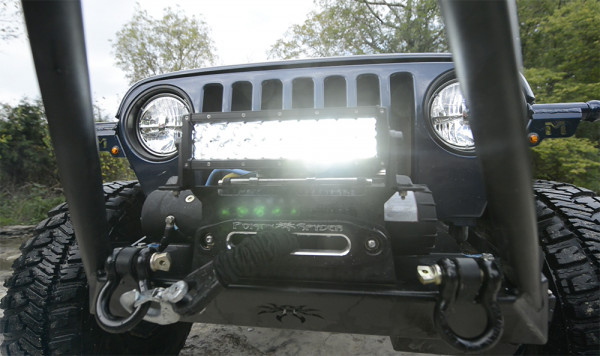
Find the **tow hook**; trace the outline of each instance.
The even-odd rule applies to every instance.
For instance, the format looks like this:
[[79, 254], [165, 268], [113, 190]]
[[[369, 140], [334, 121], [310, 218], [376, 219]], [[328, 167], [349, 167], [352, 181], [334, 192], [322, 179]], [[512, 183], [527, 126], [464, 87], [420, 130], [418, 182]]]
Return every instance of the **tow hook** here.
[[[481, 258], [444, 258], [434, 265], [417, 267], [419, 278], [422, 284], [435, 284], [440, 286], [438, 298], [434, 310], [434, 318], [435, 326], [440, 336], [453, 347], [464, 352], [481, 352], [492, 348], [499, 340], [502, 334], [504, 321], [499, 305], [496, 298], [501, 285], [501, 273], [493, 258], [486, 256]], [[487, 320], [485, 330], [476, 337], [468, 338], [458, 335], [449, 325], [446, 313], [456, 301], [461, 301], [481, 304], [485, 310]]]
[[[188, 284], [184, 281], [179, 281], [166, 288], [160, 287], [140, 293], [139, 291], [135, 290], [125, 293], [120, 298], [120, 303], [130, 313], [141, 305], [151, 302], [156, 303], [149, 308], [144, 318], [147, 321], [162, 325], [166, 325], [178, 322], [181, 316], [173, 310], [173, 305], [181, 300], [188, 293]], [[153, 306], [157, 304], [159, 307]]]
[[[158, 243], [143, 248], [137, 247], [116, 248], [105, 264], [106, 276], [107, 280], [100, 292], [96, 304], [96, 318], [102, 329], [112, 333], [120, 333], [130, 330], [143, 320], [163, 325], [175, 323], [185, 316], [201, 313], [212, 300], [226, 287], [245, 277], [250, 276], [260, 268], [273, 263], [281, 258], [289, 255], [298, 249], [297, 236], [284, 231], [262, 231], [258, 234], [246, 239], [232, 250], [219, 253], [214, 260], [192, 272], [183, 280], [176, 282], [167, 288], [159, 287], [149, 289], [149, 269], [168, 271], [172, 262], [167, 252], [161, 252]], [[138, 289], [123, 293], [119, 299], [121, 305], [131, 314], [125, 318], [112, 315], [109, 309], [110, 299], [120, 281], [125, 275], [129, 275], [138, 281]]]
[[105, 263], [106, 281], [99, 294], [96, 300], [96, 319], [100, 327], [104, 330], [110, 333], [121, 333], [130, 330], [143, 320], [150, 307], [150, 303], [143, 303], [139, 304], [132, 310], [130, 315], [126, 317], [121, 317], [113, 315], [110, 311], [110, 300], [120, 281], [124, 276], [129, 275], [133, 276], [137, 280], [138, 286], [138, 292], [143, 294], [149, 290], [149, 274], [148, 270], [150, 257], [156, 250], [150, 247], [124, 247], [114, 249], [112, 254], [107, 259]]

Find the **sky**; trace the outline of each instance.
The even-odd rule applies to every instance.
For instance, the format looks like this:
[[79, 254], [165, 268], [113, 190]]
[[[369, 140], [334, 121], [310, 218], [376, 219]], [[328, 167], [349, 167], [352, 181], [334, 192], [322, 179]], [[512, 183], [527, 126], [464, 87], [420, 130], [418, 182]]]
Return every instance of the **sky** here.
[[[138, 0], [139, 5], [155, 18], [161, 17], [165, 6], [180, 7], [186, 14], [200, 16], [208, 24], [219, 58], [216, 64], [225, 65], [267, 61], [267, 50], [293, 24], [303, 22], [308, 14], [314, 7], [312, 0], [190, 0], [184, 1]], [[111, 42], [118, 30], [133, 17], [136, 6], [136, 0], [82, 0], [82, 6], [88, 63], [93, 100], [99, 104], [106, 115], [113, 117], [116, 112], [119, 103], [129, 86], [124, 72], [116, 67]], [[18, 39], [0, 43], [0, 102], [15, 105], [23, 98], [36, 98], [40, 96], [29, 44], [25, 35], [21, 35]]]

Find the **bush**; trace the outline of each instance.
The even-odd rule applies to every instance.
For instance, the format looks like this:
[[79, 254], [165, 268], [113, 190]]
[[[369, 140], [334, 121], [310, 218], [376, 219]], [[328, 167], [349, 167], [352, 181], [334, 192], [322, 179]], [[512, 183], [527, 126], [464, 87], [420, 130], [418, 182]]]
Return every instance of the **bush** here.
[[118, 180], [133, 180], [137, 179], [132, 169], [130, 168], [128, 160], [124, 158], [117, 158], [113, 157], [110, 153], [106, 152], [100, 152], [100, 161], [101, 165], [102, 175], [103, 182], [108, 182]]
[[45, 218], [48, 211], [60, 203], [64, 202], [61, 189], [53, 188], [34, 183], [32, 184], [26, 184], [19, 187], [12, 185], [5, 185], [0, 192], [0, 226], [13, 225], [25, 225], [36, 224]]
[[533, 149], [533, 168], [535, 178], [544, 179], [570, 183], [596, 191], [600, 193], [600, 150], [589, 139], [572, 137], [561, 139], [549, 139], [545, 140], [538, 146]]
[[58, 185], [58, 178], [56, 165], [43, 109], [41, 102], [37, 101], [32, 103], [24, 101], [14, 108], [4, 104], [0, 117], [0, 181], [4, 184], [14, 184], [28, 182], [32, 182], [48, 186]]

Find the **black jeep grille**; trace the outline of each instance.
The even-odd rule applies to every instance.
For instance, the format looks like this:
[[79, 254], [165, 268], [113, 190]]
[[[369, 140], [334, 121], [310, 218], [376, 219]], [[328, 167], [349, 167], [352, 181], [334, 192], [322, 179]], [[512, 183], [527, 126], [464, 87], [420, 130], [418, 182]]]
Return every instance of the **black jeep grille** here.
[[[323, 77], [298, 77], [291, 80], [274, 78], [255, 82], [243, 80], [224, 85], [220, 83], [206, 83], [203, 87], [202, 107], [201, 112], [214, 112], [295, 109], [306, 108], [372, 106], [386, 106], [396, 102], [408, 112], [414, 109], [414, 96], [405, 94], [413, 92], [413, 85], [412, 76], [407, 73], [395, 73], [388, 77], [381, 77], [375, 74], [367, 73], [353, 76], [335, 74]], [[398, 98], [387, 97], [382, 101], [382, 89], [389, 94], [393, 95], [394, 90], [401, 88], [403, 95]], [[392, 90], [391, 94], [388, 88]]]

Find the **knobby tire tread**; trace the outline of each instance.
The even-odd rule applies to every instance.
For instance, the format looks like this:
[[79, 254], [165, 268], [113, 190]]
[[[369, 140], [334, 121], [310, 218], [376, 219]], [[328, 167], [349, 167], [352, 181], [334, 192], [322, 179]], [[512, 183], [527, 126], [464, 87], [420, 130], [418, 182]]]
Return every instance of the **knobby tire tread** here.
[[[182, 348], [191, 325], [185, 324], [157, 328], [173, 337], [169, 346], [152, 350], [144, 338], [134, 339], [130, 336], [108, 334], [99, 329], [88, 310], [88, 295], [86, 278], [69, 215], [67, 203], [63, 203], [48, 212], [48, 218], [37, 225], [34, 237], [23, 244], [20, 248], [22, 254], [13, 264], [14, 273], [4, 284], [8, 291], [0, 303], [0, 307], [6, 311], [0, 323], [0, 331], [5, 335], [0, 350], [2, 355], [47, 355], [91, 353], [148, 353], [153, 352], [176, 353]], [[125, 238], [130, 239], [140, 234], [139, 215], [143, 194], [137, 182], [114, 182], [103, 185], [109, 226], [109, 237], [115, 245]], [[162, 340], [163, 346], [170, 343]]]
[[559, 307], [555, 309], [554, 317], [549, 332], [549, 344], [544, 351], [551, 354], [600, 354], [600, 198], [592, 191], [564, 183], [538, 180], [534, 182], [534, 187], [540, 242], [546, 257], [545, 271], [550, 280], [553, 292], [556, 296]]

